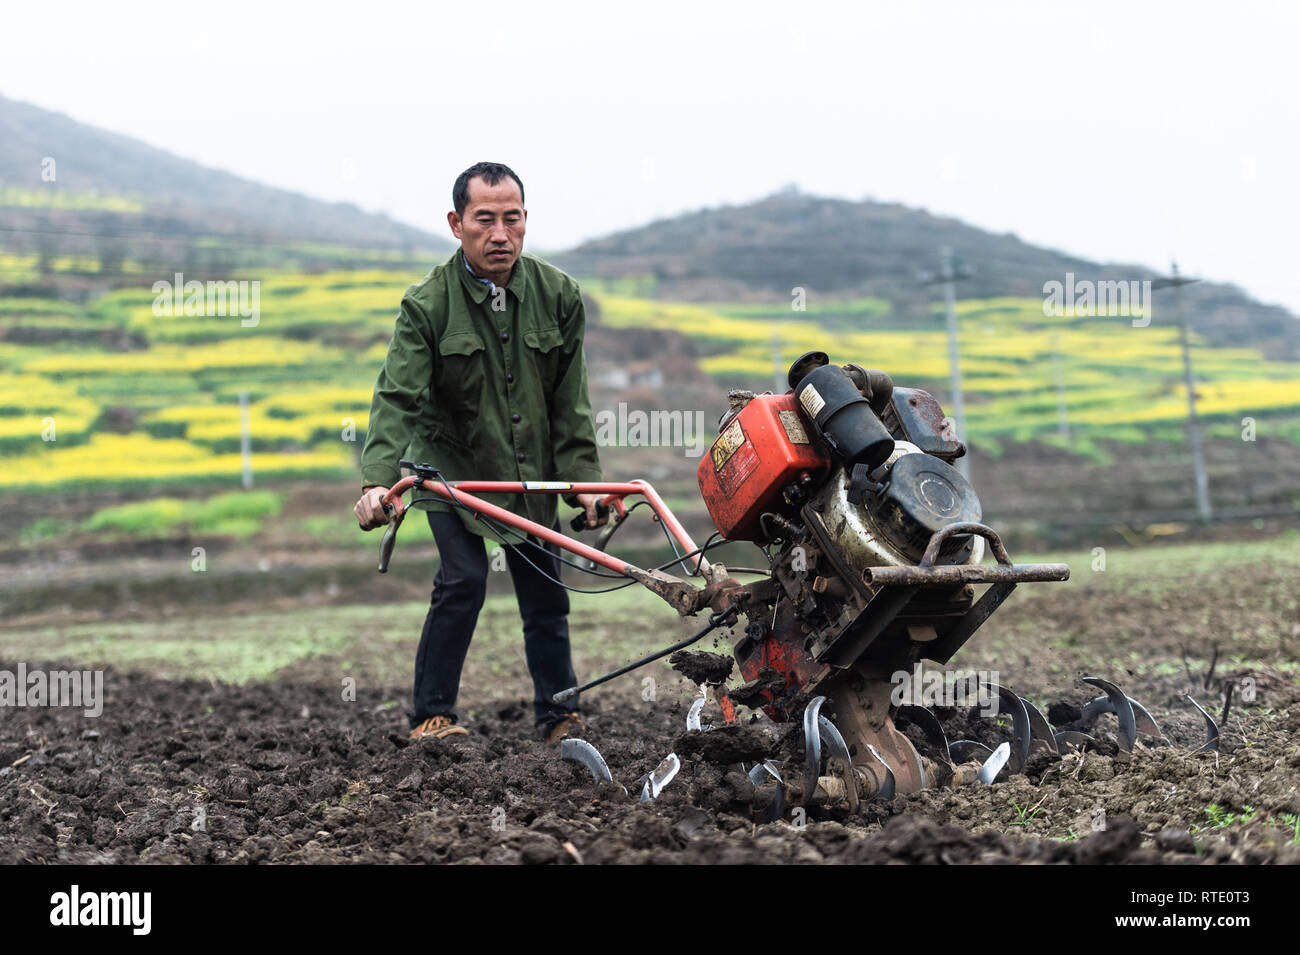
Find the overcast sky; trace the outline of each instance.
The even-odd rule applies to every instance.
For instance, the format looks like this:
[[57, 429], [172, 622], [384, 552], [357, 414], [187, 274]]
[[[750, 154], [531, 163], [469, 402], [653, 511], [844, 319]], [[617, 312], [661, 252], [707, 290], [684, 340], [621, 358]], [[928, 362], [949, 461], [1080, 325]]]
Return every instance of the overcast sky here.
[[331, 200], [348, 200], [444, 235], [451, 182], [461, 169], [482, 158], [509, 163], [523, 177], [530, 214], [527, 245], [544, 251], [690, 209], [754, 200], [791, 183], [815, 194], [903, 202], [1094, 259], [1166, 268], [1175, 256], [1185, 272], [1237, 283], [1262, 299], [1300, 311], [1297, 45], [1300, 11], [1296, 4], [1099, 3], [648, 3], [363, 3], [263, 3], [6, 4], [0, 42], [0, 92], [254, 179]]

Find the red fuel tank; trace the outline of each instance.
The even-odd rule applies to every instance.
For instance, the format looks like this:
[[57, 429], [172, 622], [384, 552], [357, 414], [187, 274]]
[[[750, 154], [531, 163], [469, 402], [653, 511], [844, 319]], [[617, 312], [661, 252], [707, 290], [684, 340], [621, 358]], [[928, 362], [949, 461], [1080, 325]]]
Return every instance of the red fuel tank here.
[[712, 521], [727, 539], [755, 541], [763, 537], [758, 519], [763, 512], [788, 513], [791, 507], [782, 499], [783, 488], [806, 472], [817, 481], [830, 467], [830, 459], [819, 451], [797, 407], [793, 394], [756, 396], [727, 424], [700, 463], [697, 474], [701, 492]]

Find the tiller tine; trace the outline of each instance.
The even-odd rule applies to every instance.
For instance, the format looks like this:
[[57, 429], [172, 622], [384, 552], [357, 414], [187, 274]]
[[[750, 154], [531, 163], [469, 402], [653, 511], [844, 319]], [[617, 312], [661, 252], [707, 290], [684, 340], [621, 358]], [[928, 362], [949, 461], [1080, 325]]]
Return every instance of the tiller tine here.
[[701, 725], [701, 712], [706, 703], [705, 697], [698, 697], [693, 701], [687, 715], [686, 723], [687, 731], [707, 731], [715, 728], [711, 725]]
[[809, 702], [804, 712], [803, 721], [803, 728], [805, 748], [805, 768], [803, 806], [809, 805], [817, 789], [821, 765], [821, 740], [818, 722], [821, 707], [826, 701], [825, 696], [818, 696]]
[[1101, 689], [1106, 695], [1118, 720], [1120, 729], [1119, 744], [1127, 752], [1131, 752], [1137, 740], [1137, 733], [1135, 711], [1128, 697], [1113, 683], [1102, 678], [1084, 677], [1083, 682]]
[[939, 753], [942, 759], [950, 762], [954, 761], [947, 738], [936, 715], [926, 707], [915, 704], [903, 704], [897, 707], [898, 714], [903, 716], [920, 727], [929, 742]]
[[1059, 754], [1059, 749], [1051, 726], [1042, 712], [1033, 704], [1022, 696], [1021, 701], [1025, 709], [1028, 719], [1031, 739], [1031, 747], [1040, 751], [1044, 749], [1053, 754]]
[[[851, 811], [857, 812], [860, 800], [861, 782], [852, 762], [852, 757], [845, 739], [836, 726], [819, 712], [826, 701], [825, 696], [817, 696], [805, 708], [803, 720], [805, 751], [805, 772], [802, 804], [808, 806], [816, 794], [821, 776], [821, 751], [823, 741], [829, 750], [828, 767], [830, 758], [841, 764], [839, 776], [842, 780], [844, 795]], [[892, 798], [892, 787], [888, 798]]]
[[1096, 740], [1087, 734], [1076, 731], [1067, 730], [1056, 733], [1054, 738], [1058, 748], [1067, 746], [1082, 751], [1089, 747], [1096, 747]]
[[[1136, 700], [1131, 697], [1126, 698], [1133, 712], [1136, 730], [1142, 734], [1162, 739], [1163, 735], [1158, 725], [1147, 709]], [[1116, 713], [1115, 706], [1109, 696], [1101, 696], [1089, 702], [1081, 712], [1081, 721], [1093, 719], [1102, 713]]]
[[766, 760], [761, 763], [756, 764], [747, 774], [752, 783], [757, 785], [769, 778], [773, 779], [778, 783], [785, 785], [778, 767], [770, 760]]
[[756, 789], [762, 784], [772, 781], [776, 783], [772, 800], [765, 809], [761, 821], [765, 823], [773, 822], [783, 817], [786, 803], [785, 785], [778, 767], [771, 760], [767, 760], [754, 766], [748, 773], [748, 777]]
[[[830, 759], [836, 759], [841, 765], [841, 776], [844, 780], [850, 811], [856, 812], [859, 805], [859, 790], [860, 786], [856, 771], [853, 766], [851, 753], [841, 733], [828, 718], [818, 714], [818, 727], [819, 735], [829, 749], [828, 772], [830, 768]], [[892, 786], [891, 793], [883, 798], [892, 798]]]
[[561, 741], [559, 751], [561, 759], [578, 762], [590, 771], [595, 782], [601, 784], [617, 785], [613, 780], [612, 775], [599, 751], [591, 744], [581, 739], [568, 738]]
[[974, 740], [955, 740], [948, 746], [952, 762], [959, 763], [975, 760], [983, 762], [992, 757], [994, 751], [984, 744]]
[[885, 781], [877, 793], [877, 797], [887, 800], [893, 800], [896, 789], [896, 780], [893, 770], [877, 750], [874, 745], [868, 744], [868, 750], [885, 770]]
[[1011, 743], [1003, 742], [993, 752], [981, 767], [978, 780], [986, 785], [991, 785], [1009, 760], [1012, 753]]
[[999, 710], [1011, 714], [1013, 726], [1013, 736], [1010, 761], [1012, 774], [1022, 771], [1029, 758], [1032, 730], [1028, 713], [1022, 699], [1012, 691], [1000, 685], [984, 683], [984, 686], [996, 691], [999, 701]]
[[1193, 752], [1219, 752], [1220, 728], [1208, 712], [1190, 695], [1186, 695], [1186, 699], [1199, 711], [1205, 721], [1207, 734], [1207, 742]]
[[640, 796], [640, 802], [653, 802], [667, 785], [677, 775], [681, 768], [680, 758], [674, 753], [670, 753], [655, 769], [645, 776]]

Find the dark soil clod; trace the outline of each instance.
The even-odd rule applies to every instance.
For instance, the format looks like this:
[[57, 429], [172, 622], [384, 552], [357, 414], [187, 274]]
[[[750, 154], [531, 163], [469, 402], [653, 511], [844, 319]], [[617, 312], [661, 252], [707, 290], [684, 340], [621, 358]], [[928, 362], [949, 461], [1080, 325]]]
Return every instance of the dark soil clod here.
[[734, 659], [730, 656], [706, 651], [680, 650], [669, 656], [669, 664], [676, 670], [697, 684], [719, 685], [729, 678], [734, 665]]

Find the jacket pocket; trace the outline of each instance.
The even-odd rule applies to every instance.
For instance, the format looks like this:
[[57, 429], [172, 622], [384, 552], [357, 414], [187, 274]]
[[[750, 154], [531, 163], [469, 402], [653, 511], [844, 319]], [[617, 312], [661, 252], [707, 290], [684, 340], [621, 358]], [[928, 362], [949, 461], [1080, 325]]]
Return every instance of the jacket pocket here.
[[487, 357], [483, 341], [476, 332], [464, 331], [447, 334], [437, 343], [440, 357], [438, 373], [429, 398], [442, 412], [438, 416], [446, 426], [443, 433], [465, 445], [469, 445], [474, 436], [468, 432], [483, 405], [484, 392], [487, 384]]
[[546, 400], [549, 405], [557, 380], [559, 361], [562, 354], [563, 336], [558, 327], [554, 325], [543, 325], [526, 329], [523, 333], [523, 342], [527, 346], [526, 353], [531, 359], [539, 380], [542, 384], [545, 391]]
[[459, 332], [446, 335], [439, 341], [439, 353], [443, 356], [472, 356], [476, 351], [484, 350], [484, 344], [478, 335], [473, 332]]
[[552, 325], [527, 329], [523, 334], [523, 338], [526, 345], [539, 351], [545, 353], [563, 344], [563, 335], [557, 326]]

